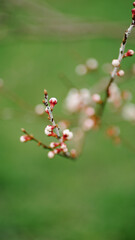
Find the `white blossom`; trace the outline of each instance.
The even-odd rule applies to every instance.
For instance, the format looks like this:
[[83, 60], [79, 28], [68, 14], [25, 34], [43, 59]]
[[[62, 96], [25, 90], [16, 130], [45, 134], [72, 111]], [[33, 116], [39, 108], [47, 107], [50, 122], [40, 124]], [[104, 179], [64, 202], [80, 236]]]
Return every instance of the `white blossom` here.
[[92, 58], [88, 59], [86, 62], [86, 66], [91, 70], [96, 70], [98, 67], [98, 63], [96, 59]]
[[79, 64], [76, 68], [75, 70], [77, 74], [81, 76], [81, 75], [85, 75], [87, 72], [87, 67], [83, 64]]
[[129, 103], [125, 105], [122, 110], [122, 115], [125, 120], [130, 121], [135, 121], [135, 104], [131, 103]]
[[49, 151], [48, 154], [48, 155], [49, 158], [53, 158], [54, 156], [54, 152], [53, 151]]

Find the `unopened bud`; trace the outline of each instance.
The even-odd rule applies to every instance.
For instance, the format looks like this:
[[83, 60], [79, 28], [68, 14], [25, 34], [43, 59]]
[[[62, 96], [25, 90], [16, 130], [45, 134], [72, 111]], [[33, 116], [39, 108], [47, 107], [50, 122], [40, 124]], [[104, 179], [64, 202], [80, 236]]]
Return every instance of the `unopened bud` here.
[[118, 59], [113, 59], [112, 63], [113, 67], [119, 67], [120, 63]]

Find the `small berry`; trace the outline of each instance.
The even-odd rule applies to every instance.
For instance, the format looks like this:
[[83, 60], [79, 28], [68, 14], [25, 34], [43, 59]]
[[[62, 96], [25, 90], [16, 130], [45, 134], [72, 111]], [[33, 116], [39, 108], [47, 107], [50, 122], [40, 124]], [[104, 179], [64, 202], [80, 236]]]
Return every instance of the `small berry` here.
[[118, 59], [113, 59], [112, 63], [113, 67], [119, 67], [120, 63]]
[[135, 2], [133, 2], [133, 6], [135, 7]]

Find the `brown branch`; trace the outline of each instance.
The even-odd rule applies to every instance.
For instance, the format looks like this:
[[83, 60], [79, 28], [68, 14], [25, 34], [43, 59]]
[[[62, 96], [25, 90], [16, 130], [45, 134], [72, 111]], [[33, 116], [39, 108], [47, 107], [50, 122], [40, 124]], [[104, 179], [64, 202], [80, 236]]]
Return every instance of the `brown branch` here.
[[[46, 145], [37, 139], [32, 135], [27, 132], [23, 127], [21, 130], [21, 131], [29, 137], [30, 137], [30, 140], [35, 142], [39, 145], [37, 146], [42, 146], [44, 149], [53, 150], [51, 147]], [[68, 154], [66, 153], [67, 154], [63, 153], [58, 153], [60, 154], [56, 154], [58, 155], [62, 157], [63, 157], [67, 158], [71, 160], [75, 160], [77, 158], [75, 156], [71, 156], [71, 154], [66, 155]]]

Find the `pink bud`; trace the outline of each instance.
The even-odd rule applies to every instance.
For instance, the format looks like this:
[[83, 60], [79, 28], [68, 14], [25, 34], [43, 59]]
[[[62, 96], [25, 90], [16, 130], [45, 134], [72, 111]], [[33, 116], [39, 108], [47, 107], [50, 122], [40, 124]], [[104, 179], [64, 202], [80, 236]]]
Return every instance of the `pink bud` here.
[[59, 154], [62, 150], [63, 149], [58, 148], [53, 151], [55, 155], [56, 154]]
[[92, 100], [97, 103], [100, 103], [101, 102], [101, 98], [99, 94], [93, 94], [92, 96]]
[[123, 70], [120, 70], [116, 73], [118, 74], [116, 75], [121, 77], [125, 75], [123, 74], [125, 74]]
[[50, 105], [50, 107], [52, 110], [57, 103], [57, 99], [55, 98], [51, 98], [49, 101]]
[[132, 14], [135, 15], [135, 8], [132, 9]]
[[61, 144], [61, 149], [67, 148], [67, 146], [63, 141]]
[[46, 106], [45, 112], [49, 115], [49, 112]]
[[51, 142], [50, 145], [51, 148], [54, 148], [60, 145], [60, 143]]
[[135, 8], [133, 9], [132, 10], [132, 19], [135, 20]]
[[63, 132], [63, 140], [71, 140], [73, 137], [73, 133], [68, 130], [70, 129], [65, 129]]
[[95, 123], [93, 119], [86, 119], [83, 124], [83, 129], [84, 131], [88, 131], [94, 127]]
[[20, 142], [26, 142], [31, 140], [31, 137], [27, 135], [22, 135], [20, 138]]
[[92, 107], [87, 107], [85, 111], [86, 114], [90, 117], [94, 115], [95, 115], [95, 109]]
[[126, 54], [126, 56], [133, 56], [134, 55], [134, 51], [132, 50], [128, 50]]
[[54, 130], [55, 126], [49, 125], [47, 125], [45, 129], [45, 134], [48, 136], [55, 136], [57, 134], [53, 133], [53, 128]]

